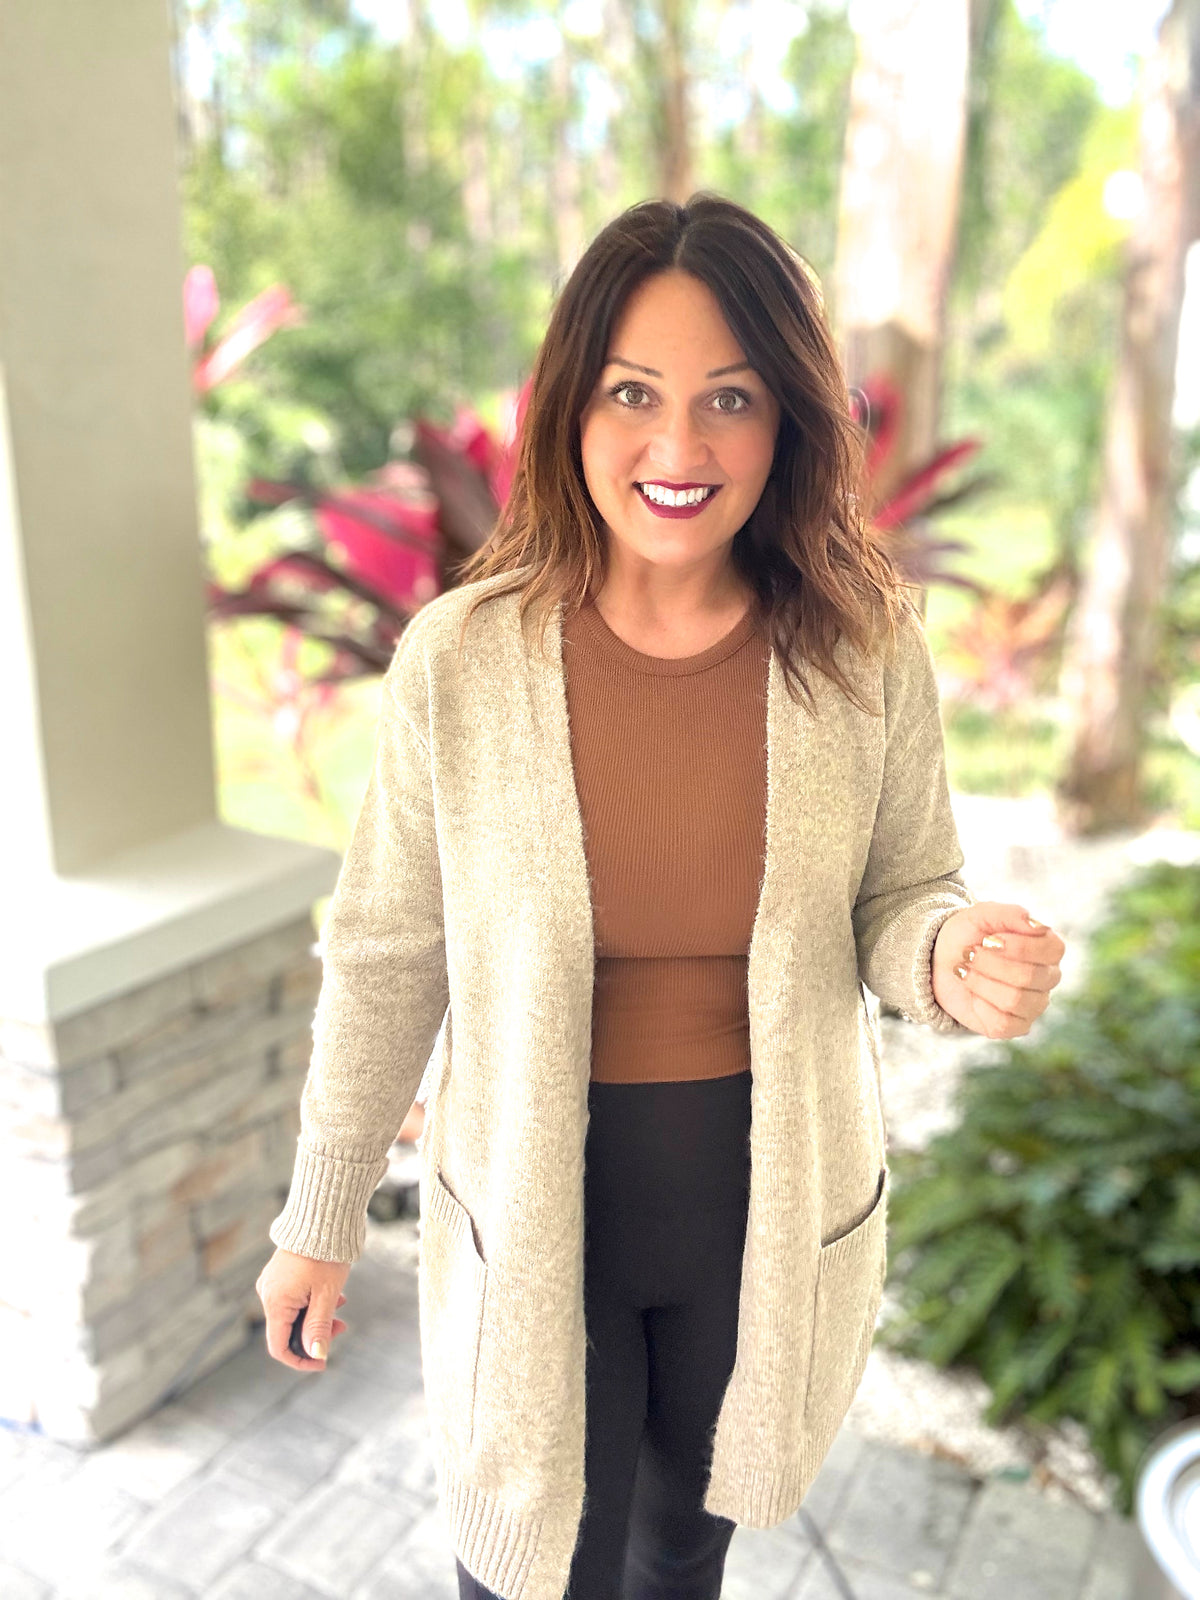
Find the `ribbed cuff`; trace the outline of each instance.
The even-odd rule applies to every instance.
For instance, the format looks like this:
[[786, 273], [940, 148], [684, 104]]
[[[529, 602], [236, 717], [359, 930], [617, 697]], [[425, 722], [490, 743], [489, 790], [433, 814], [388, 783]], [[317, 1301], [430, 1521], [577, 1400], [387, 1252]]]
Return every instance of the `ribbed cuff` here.
[[947, 919], [963, 907], [957, 905], [941, 908], [931, 917], [915, 952], [912, 973], [913, 990], [916, 1004], [912, 1013], [901, 1011], [907, 1020], [918, 1022], [943, 1032], [970, 1032], [966, 1028], [940, 1006], [934, 997], [932, 986], [932, 953], [939, 931]]
[[365, 1246], [367, 1204], [388, 1168], [388, 1155], [371, 1162], [352, 1162], [317, 1155], [298, 1142], [296, 1161], [290, 1191], [284, 1209], [268, 1228], [269, 1238], [279, 1247], [314, 1259], [351, 1263], [360, 1257]]

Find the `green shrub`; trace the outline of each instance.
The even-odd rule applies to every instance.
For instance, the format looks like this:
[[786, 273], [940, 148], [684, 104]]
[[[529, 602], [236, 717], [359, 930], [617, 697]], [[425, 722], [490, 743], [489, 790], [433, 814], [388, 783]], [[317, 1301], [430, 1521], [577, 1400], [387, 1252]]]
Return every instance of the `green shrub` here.
[[1048, 1423], [1069, 1416], [1084, 1424], [1098, 1458], [1116, 1475], [1120, 1510], [1131, 1513], [1138, 1464], [1147, 1445], [1171, 1422], [1200, 1413], [1200, 867], [1157, 863], [1138, 872], [1113, 894], [1104, 923], [1092, 936], [1082, 983], [1054, 1001], [1034, 1038], [996, 1042], [987, 1059], [966, 1070], [958, 1094], [959, 1123], [918, 1152], [895, 1152], [889, 1218], [889, 1253], [900, 1310], [880, 1332], [881, 1342], [933, 1363], [976, 1368], [993, 1393], [986, 1420], [993, 1425], [1017, 1417]]

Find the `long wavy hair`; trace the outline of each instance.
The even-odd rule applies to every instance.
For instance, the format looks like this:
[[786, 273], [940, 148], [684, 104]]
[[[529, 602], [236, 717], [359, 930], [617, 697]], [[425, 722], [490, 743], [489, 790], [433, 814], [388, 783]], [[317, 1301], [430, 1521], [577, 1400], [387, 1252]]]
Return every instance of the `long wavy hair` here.
[[862, 653], [873, 649], [882, 626], [892, 638], [904, 609], [916, 610], [892, 561], [865, 528], [859, 498], [866, 436], [852, 415], [845, 376], [826, 321], [816, 276], [803, 258], [761, 220], [731, 200], [701, 190], [683, 204], [658, 199], [635, 204], [603, 227], [582, 256], [556, 300], [534, 367], [511, 491], [487, 542], [461, 565], [459, 580], [465, 584], [513, 571], [514, 577], [477, 596], [464, 616], [459, 646], [474, 610], [491, 599], [519, 591], [522, 632], [529, 614], [539, 626], [539, 647], [545, 654], [545, 628], [557, 603], [568, 617], [600, 586], [607, 568], [607, 531], [585, 485], [579, 425], [610, 352], [610, 338], [628, 297], [646, 279], [669, 268], [683, 269], [710, 289], [742, 350], [780, 405], [780, 422], [772, 465], [757, 506], [732, 540], [731, 560], [752, 591], [793, 700], [801, 689], [816, 710], [802, 663], [809, 662], [870, 714], [833, 654], [842, 634]]

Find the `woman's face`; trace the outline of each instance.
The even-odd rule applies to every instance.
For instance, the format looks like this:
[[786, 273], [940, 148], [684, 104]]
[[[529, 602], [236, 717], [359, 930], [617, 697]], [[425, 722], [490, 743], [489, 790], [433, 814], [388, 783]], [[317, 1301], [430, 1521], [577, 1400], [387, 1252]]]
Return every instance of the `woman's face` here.
[[[770, 472], [780, 417], [778, 404], [735, 339], [710, 289], [680, 269], [668, 269], [644, 281], [629, 297], [617, 321], [597, 387], [581, 417], [581, 454], [586, 485], [610, 535], [629, 555], [664, 566], [686, 568], [722, 552], [753, 512]], [[686, 489], [702, 490], [688, 514], [656, 503]]]

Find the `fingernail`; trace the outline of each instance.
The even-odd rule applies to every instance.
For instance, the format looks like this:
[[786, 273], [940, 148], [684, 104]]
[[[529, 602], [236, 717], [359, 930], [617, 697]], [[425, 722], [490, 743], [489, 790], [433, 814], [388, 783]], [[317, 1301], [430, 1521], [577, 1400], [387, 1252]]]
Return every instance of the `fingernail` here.
[[324, 1342], [318, 1340], [313, 1343], [311, 1347], [311, 1354], [314, 1359], [320, 1360], [325, 1358], [325, 1347]]
[[1034, 918], [1030, 915], [1026, 914], [1026, 920], [1030, 927], [1037, 929], [1045, 926], [1046, 925]]
[[981, 942], [983, 947], [991, 949], [1004, 949], [1004, 942], [1002, 938], [998, 936], [989, 934], [983, 938]]
[[964, 957], [964, 961], [969, 964], [974, 962], [976, 954], [976, 949], [972, 946], [966, 950]]
[[965, 966], [960, 965], [954, 968], [954, 972], [961, 979], [965, 980], [969, 973], [969, 969]]

